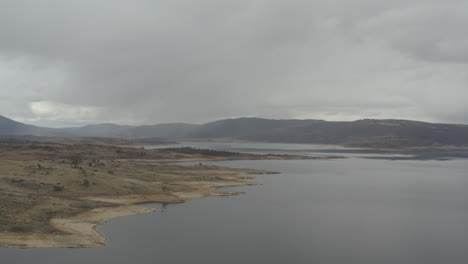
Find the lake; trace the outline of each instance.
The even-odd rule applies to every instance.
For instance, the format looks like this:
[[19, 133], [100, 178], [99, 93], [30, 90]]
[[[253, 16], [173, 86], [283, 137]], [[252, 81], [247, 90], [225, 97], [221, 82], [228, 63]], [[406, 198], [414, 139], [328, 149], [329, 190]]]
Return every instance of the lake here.
[[[257, 176], [256, 181], [263, 185], [229, 188], [246, 192], [241, 196], [199, 198], [183, 204], [163, 206], [158, 204], [150, 205], [161, 209], [157, 212], [114, 219], [98, 228], [108, 239], [108, 245], [100, 248], [82, 249], [14, 249], [0, 248], [0, 263], [68, 264], [81, 263], [201, 263], [205, 264], [216, 263], [301, 263], [420, 264], [445, 263], [449, 264], [468, 263], [468, 159], [437, 161], [368, 159], [369, 155], [346, 153], [347, 159], [270, 161], [229, 161], [204, 163], [222, 166], [251, 168], [282, 172], [278, 174]], [[224, 143], [200, 143], [184, 143], [189, 146], [258, 153], [277, 153], [323, 155], [319, 150], [325, 147], [312, 145]]]

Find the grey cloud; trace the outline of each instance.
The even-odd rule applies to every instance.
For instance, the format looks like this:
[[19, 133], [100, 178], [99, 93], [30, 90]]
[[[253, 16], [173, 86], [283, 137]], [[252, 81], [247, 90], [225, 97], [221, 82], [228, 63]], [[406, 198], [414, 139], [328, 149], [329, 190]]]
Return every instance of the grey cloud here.
[[354, 26], [353, 32], [364, 38], [379, 38], [387, 41], [390, 46], [418, 59], [436, 62], [449, 62], [464, 63], [468, 62], [468, 37], [463, 33], [468, 26], [468, 20], [466, 19], [468, 12], [468, 4], [463, 1], [408, 1], [405, 5], [398, 8], [393, 8], [380, 10], [376, 15], [362, 18], [351, 24]]
[[[1, 112], [28, 119], [71, 119], [64, 113], [80, 113], [79, 121], [134, 123], [150, 123], [175, 121], [202, 122], [220, 118], [242, 116], [258, 116], [284, 118], [350, 118], [383, 117], [413, 118], [467, 122], [461, 113], [468, 113], [468, 107], [464, 106], [468, 96], [463, 90], [466, 86], [467, 40], [461, 30], [467, 26], [468, 6], [460, 1], [395, 1], [367, 0], [353, 1], [249, 0], [223, 1], [207, 0], [109, 1], [8, 0], [0, 2], [0, 66], [0, 76], [7, 75], [5, 68], [13, 67], [21, 57], [25, 66], [15, 69], [14, 77], [0, 78], [1, 87], [14, 87], [13, 104], [6, 104], [2, 98], [11, 92], [0, 88]], [[46, 108], [34, 113], [27, 107], [35, 102], [47, 102], [38, 105]]]

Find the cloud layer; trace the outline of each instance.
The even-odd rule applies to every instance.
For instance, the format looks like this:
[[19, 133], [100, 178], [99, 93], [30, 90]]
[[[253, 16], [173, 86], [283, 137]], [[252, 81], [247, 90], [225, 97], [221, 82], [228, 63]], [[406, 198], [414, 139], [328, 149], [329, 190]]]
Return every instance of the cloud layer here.
[[150, 1], [90, 0], [76, 1], [42, 0], [7, 0], [0, 3], [0, 113], [23, 120], [49, 120], [128, 123], [133, 124], [183, 121], [198, 123], [227, 117], [254, 116], [277, 118], [316, 118], [336, 120], [367, 118], [404, 118], [443, 122], [468, 123], [468, 37], [465, 33], [468, 24], [468, 5], [466, 1], [370, 0], [343, 1], [259, 0], [164, 0]]

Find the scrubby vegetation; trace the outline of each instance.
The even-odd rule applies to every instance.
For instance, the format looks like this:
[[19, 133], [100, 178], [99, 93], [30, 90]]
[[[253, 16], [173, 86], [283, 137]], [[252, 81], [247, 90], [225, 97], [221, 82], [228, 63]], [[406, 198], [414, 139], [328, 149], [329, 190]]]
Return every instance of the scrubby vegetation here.
[[60, 218], [69, 216], [98, 207], [114, 207], [115, 203], [90, 199], [88, 197], [119, 197], [131, 195], [163, 195], [167, 198], [173, 196], [172, 201], [181, 201], [175, 193], [189, 193], [201, 183], [243, 182], [247, 177], [239, 175], [266, 172], [244, 169], [224, 168], [199, 164], [187, 166], [155, 162], [159, 161], [212, 160], [227, 158], [269, 158], [256, 155], [184, 148], [180, 149], [147, 150], [139, 148], [89, 144], [34, 144], [3, 141], [0, 145], [0, 232], [20, 232], [49, 233], [59, 232], [48, 223], [51, 218]]

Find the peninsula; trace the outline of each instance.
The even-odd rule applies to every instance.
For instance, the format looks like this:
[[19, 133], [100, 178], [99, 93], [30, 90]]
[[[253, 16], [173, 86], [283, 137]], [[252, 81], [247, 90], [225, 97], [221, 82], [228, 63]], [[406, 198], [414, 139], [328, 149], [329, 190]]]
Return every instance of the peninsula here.
[[[94, 228], [112, 218], [133, 214], [148, 212], [155, 209], [139, 205], [143, 203], [181, 203], [196, 197], [230, 195], [235, 195], [240, 193], [217, 190], [220, 187], [257, 184], [247, 175], [273, 173], [266, 171], [232, 168], [204, 165], [203, 161], [262, 159], [312, 159], [313, 157], [286, 155], [260, 155], [188, 148], [149, 149], [98, 144], [70, 144], [21, 142], [4, 140], [0, 144], [0, 246], [25, 248], [34, 247], [95, 247], [105, 245], [105, 238]], [[197, 161], [191, 165], [172, 164], [180, 161]]]

